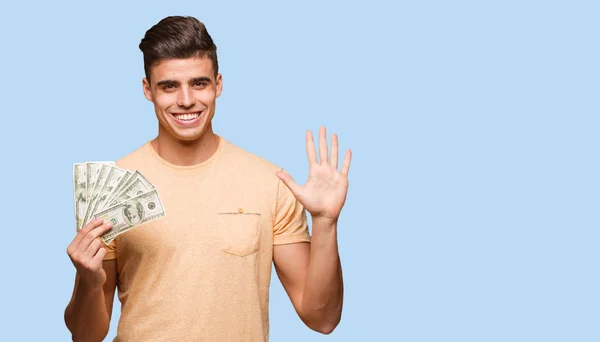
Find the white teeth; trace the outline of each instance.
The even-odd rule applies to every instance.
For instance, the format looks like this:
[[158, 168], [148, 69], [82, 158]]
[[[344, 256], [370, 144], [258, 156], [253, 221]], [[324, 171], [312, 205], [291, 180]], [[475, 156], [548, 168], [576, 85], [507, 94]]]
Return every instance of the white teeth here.
[[198, 113], [194, 113], [192, 114], [173, 114], [174, 117], [179, 120], [186, 121], [193, 120], [200, 116], [200, 114]]

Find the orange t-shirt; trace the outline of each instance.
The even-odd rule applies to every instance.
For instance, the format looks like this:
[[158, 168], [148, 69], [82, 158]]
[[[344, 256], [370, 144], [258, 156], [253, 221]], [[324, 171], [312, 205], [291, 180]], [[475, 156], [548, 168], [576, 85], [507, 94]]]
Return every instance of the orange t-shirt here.
[[122, 305], [116, 340], [120, 342], [157, 341], [268, 341], [269, 332], [268, 301], [272, 265], [273, 245], [310, 241], [305, 210], [285, 185], [276, 177], [275, 172], [282, 169], [264, 159], [242, 149], [221, 137], [217, 151], [209, 160], [195, 166], [176, 166], [162, 159], [148, 142], [116, 163], [120, 167], [141, 172], [158, 190], [166, 212], [166, 216], [135, 228], [118, 236], [109, 246], [105, 260], [116, 259], [118, 268], [118, 297]]

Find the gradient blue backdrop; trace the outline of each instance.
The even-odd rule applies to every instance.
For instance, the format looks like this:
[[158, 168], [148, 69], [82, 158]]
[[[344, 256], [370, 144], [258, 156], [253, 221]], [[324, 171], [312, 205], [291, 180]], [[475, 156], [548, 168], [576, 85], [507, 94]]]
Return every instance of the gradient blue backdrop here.
[[[272, 341], [599, 341], [599, 181], [599, 2], [589, 1], [460, 1], [262, 2], [186, 1], [140, 2], [114, 1], [92, 4], [57, 2], [3, 1], [0, 7], [0, 93], [3, 207], [2, 282], [2, 341], [65, 341], [71, 338], [63, 323], [63, 312], [71, 294], [75, 271], [65, 251], [73, 235], [72, 163], [93, 160], [116, 160], [154, 137], [158, 129], [152, 106], [141, 94], [142, 56], [137, 46], [145, 31], [166, 15], [193, 15], [205, 22], [217, 45], [224, 86], [214, 122], [215, 130], [233, 142], [288, 169], [302, 183], [307, 177], [303, 132], [323, 124], [340, 136], [341, 148], [353, 148], [349, 198], [340, 220], [339, 241], [345, 277], [346, 296], [342, 322], [334, 333], [326, 337], [310, 331], [298, 319], [277, 278], [273, 278], [270, 304]], [[108, 339], [114, 338], [120, 306], [116, 306]]]

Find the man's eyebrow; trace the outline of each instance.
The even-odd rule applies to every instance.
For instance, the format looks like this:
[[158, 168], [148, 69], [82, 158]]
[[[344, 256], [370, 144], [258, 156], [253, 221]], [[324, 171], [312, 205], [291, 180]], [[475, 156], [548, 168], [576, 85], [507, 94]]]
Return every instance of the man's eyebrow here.
[[179, 83], [178, 81], [170, 80], [164, 80], [157, 82], [156, 86], [173, 85], [178, 85]]
[[203, 76], [201, 77], [197, 77], [190, 80], [190, 83], [205, 82], [211, 82], [211, 79], [209, 77]]
[[[166, 79], [168, 80], [164, 80], [157, 82], [157, 86], [175, 85], [179, 85], [181, 83], [178, 81], [174, 80], [170, 80]], [[202, 77], [197, 77], [190, 79], [189, 83], [206, 82], [211, 82], [211, 78], [204, 76], [200, 76]]]

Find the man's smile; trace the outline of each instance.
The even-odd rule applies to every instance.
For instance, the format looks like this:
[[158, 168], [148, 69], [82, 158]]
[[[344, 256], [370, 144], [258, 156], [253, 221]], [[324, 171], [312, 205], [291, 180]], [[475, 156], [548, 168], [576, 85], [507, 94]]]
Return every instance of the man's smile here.
[[184, 112], [176, 113], [171, 113], [171, 115], [175, 120], [177, 122], [183, 124], [188, 125], [196, 123], [201, 116], [203, 112], [204, 111], [199, 111], [197, 112], [188, 112], [182, 113]]

